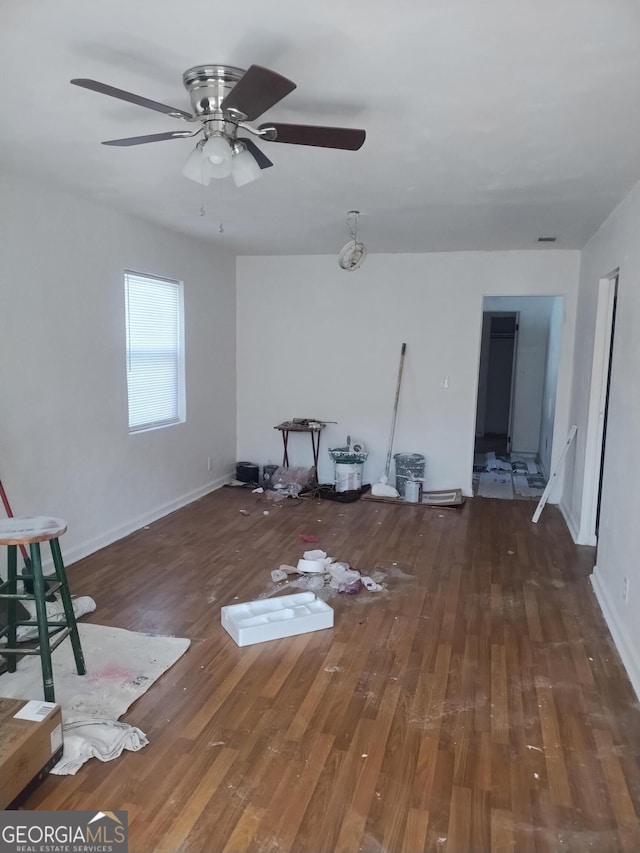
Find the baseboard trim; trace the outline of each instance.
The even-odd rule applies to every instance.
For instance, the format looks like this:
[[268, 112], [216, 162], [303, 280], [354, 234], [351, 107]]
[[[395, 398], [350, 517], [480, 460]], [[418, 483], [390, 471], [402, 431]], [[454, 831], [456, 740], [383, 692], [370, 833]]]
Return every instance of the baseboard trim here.
[[[114, 528], [98, 537], [79, 544], [68, 550], [64, 548], [64, 540], [61, 541], [65, 566], [69, 566], [78, 561], [148, 525], [220, 488], [231, 481], [233, 474], [224, 475], [196, 489], [154, 509], [124, 525]], [[43, 549], [43, 568], [48, 569], [52, 566], [51, 556], [45, 559]]]
[[586, 529], [587, 525], [581, 523], [579, 532], [575, 543], [580, 545], [597, 546], [597, 537], [594, 531]]
[[640, 700], [640, 667], [632, 646], [624, 629], [618, 619], [608, 591], [601, 579], [601, 573], [596, 565], [590, 578], [598, 602], [616, 647], [636, 695]]
[[571, 512], [562, 499], [558, 505], [559, 509], [564, 519], [571, 536], [574, 544], [578, 544], [579, 532], [578, 526]]
[[583, 526], [579, 524], [563, 500], [561, 500], [559, 506], [575, 545], [583, 545], [593, 547], [597, 545], [597, 538], [593, 535], [589, 535], [583, 530]]

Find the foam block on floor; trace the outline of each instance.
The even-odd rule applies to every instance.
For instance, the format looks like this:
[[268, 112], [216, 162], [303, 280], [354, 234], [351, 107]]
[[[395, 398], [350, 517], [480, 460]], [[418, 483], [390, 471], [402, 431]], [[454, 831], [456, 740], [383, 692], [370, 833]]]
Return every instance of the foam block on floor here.
[[221, 609], [221, 624], [239, 646], [243, 646], [310, 632], [331, 627], [334, 623], [334, 610], [310, 591], [268, 599], [224, 606]]

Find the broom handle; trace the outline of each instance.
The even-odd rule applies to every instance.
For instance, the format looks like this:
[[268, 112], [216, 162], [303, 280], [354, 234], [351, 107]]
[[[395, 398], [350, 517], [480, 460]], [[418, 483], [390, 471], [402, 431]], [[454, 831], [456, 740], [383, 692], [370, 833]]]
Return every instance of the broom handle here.
[[401, 353], [398, 376], [395, 398], [392, 421], [390, 439], [385, 469], [385, 476], [388, 477], [390, 467], [393, 443], [400, 391], [404, 360], [406, 349], [406, 343], [403, 343], [401, 349]]
[[[5, 491], [1, 481], [0, 482], [0, 497], [1, 499], [8, 517], [13, 518], [14, 516]], [[30, 561], [25, 548], [24, 545], [20, 545], [19, 547], [24, 560], [26, 565]]]

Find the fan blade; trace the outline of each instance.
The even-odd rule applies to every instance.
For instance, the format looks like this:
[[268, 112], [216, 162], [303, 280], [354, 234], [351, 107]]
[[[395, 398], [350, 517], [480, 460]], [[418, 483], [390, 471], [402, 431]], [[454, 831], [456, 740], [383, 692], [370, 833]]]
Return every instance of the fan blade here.
[[265, 169], [274, 165], [269, 159], [250, 138], [239, 138], [238, 141], [244, 143], [244, 144], [249, 152], [254, 158], [261, 169]]
[[131, 93], [90, 79], [80, 78], [75, 78], [70, 81], [71, 84], [113, 97], [150, 109], [175, 117], [190, 121], [195, 120], [191, 114], [184, 111]]
[[233, 109], [243, 114], [248, 121], [253, 121], [295, 89], [297, 84], [284, 77], [262, 66], [252, 65], [236, 84], [220, 105], [223, 111]]
[[363, 130], [346, 128], [274, 123], [259, 125], [258, 130], [268, 132], [261, 138], [267, 141], [350, 150], [358, 150], [364, 143], [367, 133]]
[[141, 136], [103, 141], [102, 144], [112, 146], [125, 147], [173, 139], [190, 137], [196, 135], [188, 131], [173, 131]]

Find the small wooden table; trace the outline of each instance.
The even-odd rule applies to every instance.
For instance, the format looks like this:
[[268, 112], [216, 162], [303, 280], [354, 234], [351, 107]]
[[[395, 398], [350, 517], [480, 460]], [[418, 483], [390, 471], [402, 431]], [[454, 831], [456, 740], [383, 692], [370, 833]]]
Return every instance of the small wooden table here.
[[285, 467], [289, 466], [288, 449], [289, 432], [304, 433], [309, 433], [311, 437], [313, 460], [317, 479], [317, 477], [320, 437], [321, 430], [325, 428], [325, 424], [321, 422], [313, 422], [309, 424], [301, 424], [290, 422], [284, 422], [275, 426], [274, 429], [281, 431], [284, 449], [282, 466]]

